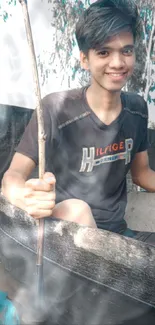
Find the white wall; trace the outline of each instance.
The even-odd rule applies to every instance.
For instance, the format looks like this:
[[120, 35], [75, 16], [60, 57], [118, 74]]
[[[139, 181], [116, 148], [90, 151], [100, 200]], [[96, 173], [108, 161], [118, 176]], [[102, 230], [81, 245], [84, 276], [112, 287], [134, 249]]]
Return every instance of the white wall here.
[[[18, 0], [14, 3], [15, 0], [12, 0], [13, 3], [9, 4], [9, 0], [1, 0], [0, 3], [1, 6], [0, 11], [0, 104], [9, 104], [26, 107], [33, 108], [35, 107], [35, 99], [33, 93], [33, 82], [32, 75], [29, 52], [26, 37], [22, 9]], [[51, 54], [54, 53], [55, 39], [54, 41], [55, 33], [55, 28], [50, 25], [53, 18], [52, 14], [53, 5], [53, 1], [41, 0], [34, 0], [32, 1], [28, 1], [29, 7], [29, 11], [36, 53], [42, 96], [43, 96], [50, 92], [62, 89], [66, 89], [68, 85], [67, 84], [68, 76], [61, 69], [58, 58], [56, 56], [54, 63], [54, 67], [51, 64]], [[76, 46], [72, 58], [73, 66], [75, 59], [80, 55]], [[8, 12], [9, 16], [5, 23], [2, 17], [5, 11]], [[56, 69], [56, 74], [52, 74], [52, 68]], [[76, 88], [76, 80], [71, 86]], [[62, 79], [62, 75], [65, 76], [63, 82]]]

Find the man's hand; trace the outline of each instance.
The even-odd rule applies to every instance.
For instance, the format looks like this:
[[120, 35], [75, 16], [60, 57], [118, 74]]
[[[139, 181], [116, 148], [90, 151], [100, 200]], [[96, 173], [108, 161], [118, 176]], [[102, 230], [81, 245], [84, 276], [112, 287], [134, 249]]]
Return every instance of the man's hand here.
[[45, 173], [43, 178], [42, 180], [38, 179], [31, 179], [25, 182], [24, 195], [24, 199], [25, 209], [29, 215], [30, 215], [35, 218], [49, 217], [52, 216], [52, 212], [54, 207], [55, 207], [55, 182], [56, 184], [55, 176], [51, 173]]

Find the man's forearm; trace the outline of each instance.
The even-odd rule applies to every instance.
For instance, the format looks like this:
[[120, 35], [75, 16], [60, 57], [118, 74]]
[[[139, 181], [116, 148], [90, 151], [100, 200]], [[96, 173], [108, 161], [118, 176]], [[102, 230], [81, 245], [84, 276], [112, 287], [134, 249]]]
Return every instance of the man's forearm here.
[[136, 177], [132, 177], [134, 183], [139, 186], [150, 192], [155, 192], [155, 171], [154, 171], [149, 168], [147, 169], [142, 172]]
[[24, 210], [25, 210], [24, 197], [24, 193], [25, 181], [22, 177], [18, 172], [14, 172], [7, 171], [4, 175], [2, 182], [2, 194], [14, 205]]

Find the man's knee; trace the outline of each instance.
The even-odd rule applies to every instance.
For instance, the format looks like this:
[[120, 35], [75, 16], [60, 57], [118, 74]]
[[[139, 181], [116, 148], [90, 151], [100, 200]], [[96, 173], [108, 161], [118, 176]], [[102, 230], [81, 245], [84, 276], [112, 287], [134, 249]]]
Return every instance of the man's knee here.
[[70, 205], [69, 206], [70, 212], [71, 212], [76, 216], [82, 215], [85, 214], [91, 214], [91, 210], [89, 206], [85, 201], [77, 199], [70, 199], [65, 201], [64, 200], [64, 204]]
[[93, 218], [91, 210], [88, 204], [85, 202], [81, 200], [75, 199], [68, 199], [70, 200], [66, 200], [56, 205], [55, 210], [54, 208], [53, 215], [54, 217], [69, 221], [78, 223], [79, 224], [88, 226], [92, 227], [96, 227], [96, 224], [94, 218]]

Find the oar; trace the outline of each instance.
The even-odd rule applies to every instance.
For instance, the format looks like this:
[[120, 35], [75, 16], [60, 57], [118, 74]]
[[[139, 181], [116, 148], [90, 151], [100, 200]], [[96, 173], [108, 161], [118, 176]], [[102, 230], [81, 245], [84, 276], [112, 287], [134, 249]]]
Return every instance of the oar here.
[[[36, 102], [36, 106], [38, 125], [38, 137], [39, 159], [39, 178], [42, 179], [45, 171], [45, 142], [46, 138], [44, 128], [43, 114], [41, 98], [41, 94], [37, 67], [35, 52], [33, 40], [31, 26], [28, 9], [27, 2], [26, 0], [19, 0], [22, 6], [23, 13], [26, 32], [29, 49], [30, 51], [32, 67], [34, 82], [34, 89]], [[38, 230], [37, 253], [37, 259], [36, 263], [37, 271], [37, 294], [39, 304], [41, 299], [43, 298], [43, 252], [44, 230], [44, 219], [42, 218], [38, 220]]]

